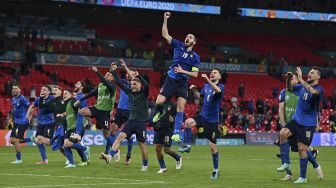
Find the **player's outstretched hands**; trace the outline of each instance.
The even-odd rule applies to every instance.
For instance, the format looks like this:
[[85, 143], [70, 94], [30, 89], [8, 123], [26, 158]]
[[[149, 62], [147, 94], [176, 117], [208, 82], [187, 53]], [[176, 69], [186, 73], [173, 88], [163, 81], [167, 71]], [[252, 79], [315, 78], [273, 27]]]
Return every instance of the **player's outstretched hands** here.
[[170, 12], [165, 12], [164, 15], [164, 20], [166, 21], [170, 18], [171, 14]]
[[139, 72], [135, 70], [134, 73], [134, 77], [138, 77], [139, 76]]
[[298, 75], [298, 79], [301, 80], [302, 78], [302, 71], [300, 67], [297, 67], [297, 71], [296, 71]]
[[96, 66], [92, 66], [91, 70], [94, 72], [97, 72], [98, 70]]
[[78, 107], [80, 105], [80, 101], [78, 99], [74, 104], [75, 107]]
[[113, 71], [115, 71], [117, 68], [118, 67], [116, 62], [112, 62], [110, 66], [110, 69]]
[[178, 63], [178, 66], [174, 68], [174, 72], [177, 73], [183, 73], [183, 69]]
[[209, 79], [207, 75], [208, 74], [201, 74], [201, 77], [207, 80], [208, 82]]
[[286, 74], [286, 78], [289, 79], [291, 79], [293, 77], [293, 73], [291, 72], [287, 72]]
[[122, 67], [126, 67], [126, 64], [124, 60], [123, 59], [119, 59], [119, 61]]

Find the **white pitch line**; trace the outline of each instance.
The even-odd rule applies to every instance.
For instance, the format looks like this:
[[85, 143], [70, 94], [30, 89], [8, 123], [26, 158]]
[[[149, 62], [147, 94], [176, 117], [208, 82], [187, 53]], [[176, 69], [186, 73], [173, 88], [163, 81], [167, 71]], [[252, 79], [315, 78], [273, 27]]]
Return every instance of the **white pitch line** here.
[[167, 182], [159, 181], [144, 180], [130, 179], [112, 178], [108, 177], [95, 177], [83, 176], [85, 177], [79, 176], [60, 176], [48, 175], [30, 174], [15, 174], [5, 173], [1, 173], [0, 175], [13, 176], [30, 176], [41, 177], [64, 178], [69, 178], [86, 179], [104, 180], [106, 180], [129, 181], [133, 181], [143, 183], [153, 183], [163, 184]]
[[90, 186], [107, 185], [134, 185], [149, 184], [153, 184], [156, 182], [151, 182], [147, 181], [149, 182], [127, 182], [123, 183], [119, 182], [109, 183], [97, 183], [79, 184], [69, 184], [51, 185], [37, 185], [25, 186], [7, 187], [3, 187], [6, 188], [32, 188], [49, 187], [60, 187], [77, 186]]

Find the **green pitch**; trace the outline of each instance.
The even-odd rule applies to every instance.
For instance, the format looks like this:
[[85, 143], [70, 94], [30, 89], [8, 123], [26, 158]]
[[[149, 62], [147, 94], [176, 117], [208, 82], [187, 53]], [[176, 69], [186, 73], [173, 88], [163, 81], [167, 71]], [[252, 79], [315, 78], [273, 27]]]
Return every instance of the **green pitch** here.
[[[103, 151], [103, 147], [91, 147], [91, 165], [84, 167], [79, 167], [71, 169], [64, 169], [65, 158], [58, 152], [53, 152], [48, 148], [47, 153], [50, 165], [40, 166], [33, 164], [41, 159], [37, 147], [25, 147], [22, 152], [23, 158], [23, 164], [15, 165], [9, 163], [15, 159], [14, 148], [4, 147], [0, 147], [0, 187], [26, 188], [43, 187], [140, 187], [148, 188], [151, 187], [170, 187], [197, 188], [202, 187], [247, 188], [287, 188], [296, 187], [319, 188], [331, 188], [336, 186], [336, 181], [335, 170], [336, 162], [335, 158], [336, 150], [334, 147], [330, 147], [316, 148], [320, 151], [318, 158], [326, 177], [321, 181], [316, 178], [315, 171], [309, 163], [307, 177], [309, 183], [301, 185], [294, 185], [293, 182], [281, 182], [280, 179], [286, 174], [276, 172], [276, 168], [280, 166], [280, 162], [275, 155], [278, 151], [278, 148], [273, 146], [265, 147], [259, 146], [219, 147], [220, 161], [220, 175], [218, 180], [213, 181], [209, 178], [212, 171], [212, 160], [209, 151], [209, 147], [201, 146], [193, 146], [190, 154], [183, 154], [183, 166], [181, 170], [175, 170], [175, 161], [169, 156], [165, 156], [166, 164], [168, 171], [163, 174], [156, 174], [159, 168], [154, 149], [151, 145], [149, 148], [149, 170], [146, 172], [140, 172], [141, 164], [141, 158], [138, 146], [134, 146], [131, 164], [127, 167], [124, 163], [126, 147], [121, 147], [122, 155], [121, 163], [115, 163], [107, 164], [103, 161], [99, 160], [99, 153]], [[298, 153], [291, 153], [292, 161], [292, 170], [294, 175], [294, 179], [298, 178], [299, 172]], [[78, 162], [78, 156], [77, 152], [73, 152], [77, 160]], [[177, 149], [176, 145], [173, 149]]]

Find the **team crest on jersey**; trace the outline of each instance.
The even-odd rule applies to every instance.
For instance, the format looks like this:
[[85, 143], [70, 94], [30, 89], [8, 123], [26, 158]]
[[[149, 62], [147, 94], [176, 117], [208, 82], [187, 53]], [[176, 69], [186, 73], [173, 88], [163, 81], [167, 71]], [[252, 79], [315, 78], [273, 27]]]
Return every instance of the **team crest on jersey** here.
[[190, 57], [192, 58], [193, 56], [191, 53]]

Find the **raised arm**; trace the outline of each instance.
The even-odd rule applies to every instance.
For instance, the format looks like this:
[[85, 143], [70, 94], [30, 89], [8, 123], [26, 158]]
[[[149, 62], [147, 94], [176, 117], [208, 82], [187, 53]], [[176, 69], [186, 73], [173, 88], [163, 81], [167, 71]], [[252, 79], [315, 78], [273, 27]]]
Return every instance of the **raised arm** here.
[[201, 93], [197, 90], [195, 85], [191, 85], [190, 88], [191, 90], [194, 94], [197, 99], [200, 99], [201, 97]]
[[[90, 98], [93, 96], [97, 96], [98, 94], [98, 88], [96, 88], [96, 89], [92, 91], [79, 100], [77, 100], [81, 102]], [[76, 100], [75, 106], [78, 106], [79, 104], [78, 105], [76, 104], [77, 102]]]
[[134, 72], [133, 72], [129, 69], [124, 61], [125, 60], [119, 59], [119, 61], [124, 70], [125, 70], [126, 74], [128, 74], [131, 79], [135, 78]]
[[112, 74], [115, 80], [117, 85], [124, 91], [125, 91], [126, 94], [130, 94], [131, 93], [131, 89], [124, 85], [120, 80], [118, 76], [116, 71], [114, 71], [116, 70], [112, 71]]
[[169, 43], [167, 44], [171, 44], [172, 38], [169, 34], [168, 31], [167, 22], [169, 18], [171, 15], [171, 13], [169, 12], [165, 12], [164, 15], [164, 19], [162, 27], [162, 35], [164, 39]]
[[103, 75], [98, 70], [94, 65], [92, 68], [93, 72], [95, 72], [101, 81], [110, 91], [112, 93], [114, 92], [116, 88], [115, 84], [108, 81], [107, 81]]
[[201, 77], [205, 79], [210, 85], [214, 90], [216, 93], [221, 93], [222, 91], [220, 87], [216, 84], [210, 80], [206, 74], [202, 74]]
[[147, 81], [144, 77], [140, 75], [139, 78], [140, 81], [144, 87], [144, 91], [146, 96], [148, 96], [149, 92], [149, 85]]
[[296, 71], [298, 75], [298, 79], [303, 86], [304, 87], [312, 94], [315, 95], [319, 95], [320, 93], [320, 91], [315, 89], [311, 86], [305, 81], [303, 80], [302, 76], [302, 72], [300, 67], [297, 67], [297, 71]]

